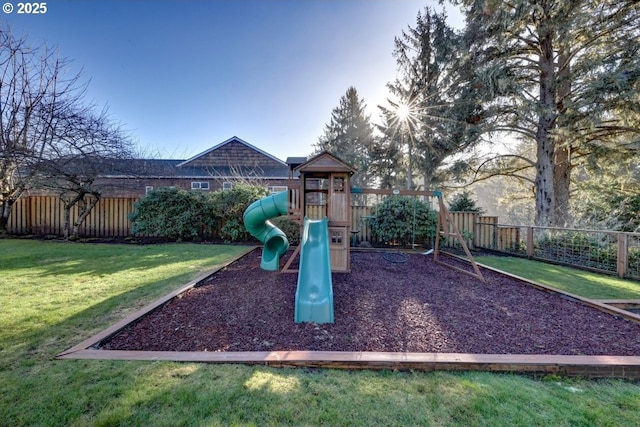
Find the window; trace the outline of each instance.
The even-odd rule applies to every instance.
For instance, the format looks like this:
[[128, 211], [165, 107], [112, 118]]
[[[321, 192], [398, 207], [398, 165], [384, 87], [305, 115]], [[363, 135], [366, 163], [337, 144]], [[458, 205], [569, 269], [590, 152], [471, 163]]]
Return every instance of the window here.
[[345, 191], [345, 187], [344, 189], [345, 183], [345, 178], [343, 177], [334, 177], [333, 180], [333, 191], [336, 193], [344, 193]]
[[331, 244], [338, 245], [342, 244], [343, 240], [343, 232], [340, 230], [332, 230], [331, 233]]
[[145, 186], [145, 195], [148, 195], [154, 188], [153, 186]]
[[267, 188], [270, 194], [278, 193], [289, 190], [287, 186], [281, 186], [275, 185], [273, 186], [268, 186]]
[[222, 187], [223, 191], [231, 190], [233, 187], [233, 183], [231, 182], [223, 182], [223, 183]]
[[305, 185], [306, 189], [311, 190], [322, 189], [327, 190], [329, 181], [328, 179], [320, 178], [311, 178], [307, 177]]
[[209, 190], [209, 182], [191, 182], [191, 189], [194, 190]]

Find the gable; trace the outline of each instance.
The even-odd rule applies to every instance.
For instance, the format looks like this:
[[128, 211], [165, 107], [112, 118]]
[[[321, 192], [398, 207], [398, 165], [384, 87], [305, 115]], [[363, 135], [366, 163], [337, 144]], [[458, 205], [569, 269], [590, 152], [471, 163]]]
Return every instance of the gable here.
[[229, 168], [227, 167], [241, 168], [278, 169], [287, 168], [286, 163], [238, 138], [234, 137], [222, 143], [179, 164], [178, 167], [215, 168]]
[[311, 159], [295, 168], [296, 171], [301, 172], [344, 172], [353, 173], [357, 171], [357, 169], [347, 164], [337, 157], [326, 151], [324, 151]]

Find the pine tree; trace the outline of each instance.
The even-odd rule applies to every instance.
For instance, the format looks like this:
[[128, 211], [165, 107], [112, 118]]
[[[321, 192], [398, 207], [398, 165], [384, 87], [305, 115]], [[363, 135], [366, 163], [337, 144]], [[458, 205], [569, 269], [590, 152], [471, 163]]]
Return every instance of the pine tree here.
[[611, 151], [636, 150], [640, 124], [629, 120], [627, 112], [638, 111], [640, 84], [640, 3], [632, 0], [514, 0], [507, 4], [496, 0], [461, 0], [453, 3], [462, 4], [467, 20], [467, 36], [478, 74], [477, 83], [488, 97], [486, 114], [495, 120], [494, 132], [508, 132], [535, 143], [535, 157], [530, 159], [535, 168], [536, 224], [562, 226], [568, 223], [572, 170], [581, 163], [605, 159]]
[[324, 133], [314, 146], [317, 153], [326, 150], [351, 165], [356, 167], [358, 171], [352, 178], [352, 185], [357, 186], [367, 186], [371, 178], [369, 173], [370, 161], [369, 154], [374, 141], [373, 128], [370, 122], [370, 118], [366, 113], [366, 104], [359, 96], [355, 87], [349, 87], [344, 96], [340, 97], [339, 105], [332, 110], [330, 122], [325, 125]]
[[[415, 27], [410, 27], [395, 39], [395, 48], [393, 54], [398, 64], [398, 77], [387, 85], [393, 100], [389, 100], [390, 108], [382, 107], [381, 112], [387, 126], [380, 129], [389, 140], [387, 144], [399, 144], [395, 140], [400, 133], [400, 144], [407, 156], [403, 166], [407, 174], [407, 187], [415, 187], [412, 175], [415, 169], [423, 178], [423, 186], [428, 189], [434, 183], [436, 170], [448, 156], [478, 143], [479, 128], [483, 114], [475, 89], [470, 83], [473, 79], [473, 70], [466, 56], [462, 38], [446, 23], [447, 15], [443, 12], [436, 12], [426, 6], [423, 12], [418, 12]], [[394, 121], [393, 114], [404, 108], [405, 112]]]

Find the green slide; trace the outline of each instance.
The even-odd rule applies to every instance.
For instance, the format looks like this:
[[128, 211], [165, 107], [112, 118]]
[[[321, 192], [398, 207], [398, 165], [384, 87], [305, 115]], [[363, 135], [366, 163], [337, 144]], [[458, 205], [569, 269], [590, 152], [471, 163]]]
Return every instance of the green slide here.
[[288, 214], [288, 190], [258, 200], [250, 205], [245, 211], [243, 215], [243, 219], [246, 230], [264, 244], [263, 249], [261, 263], [261, 269], [272, 271], [277, 271], [279, 268], [280, 257], [285, 253], [289, 246], [289, 242], [284, 232], [272, 224], [268, 219]]
[[332, 286], [331, 266], [329, 246], [328, 219], [316, 220], [310, 220], [305, 216], [303, 226], [303, 232], [300, 243], [301, 247], [298, 281], [295, 297], [295, 322], [334, 323], [333, 291]]

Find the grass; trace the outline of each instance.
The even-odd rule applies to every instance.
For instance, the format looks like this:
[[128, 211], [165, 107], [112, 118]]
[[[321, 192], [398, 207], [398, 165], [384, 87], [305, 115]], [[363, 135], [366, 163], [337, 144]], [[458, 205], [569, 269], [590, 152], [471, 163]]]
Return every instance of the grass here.
[[640, 299], [640, 282], [592, 272], [525, 259], [515, 257], [479, 256], [474, 259], [480, 263], [565, 291], [588, 298], [597, 299]]
[[368, 426], [375, 425], [474, 426], [502, 425], [519, 426], [607, 426], [640, 425], [640, 384], [616, 380], [590, 380], [549, 376], [539, 378], [482, 372], [448, 373], [349, 371], [314, 369], [278, 369], [256, 366], [183, 363], [76, 360], [54, 360], [55, 355], [192, 279], [202, 271], [222, 262], [245, 248], [240, 247], [184, 244], [149, 246], [74, 244], [0, 239], [0, 426], [127, 426], [330, 425]]

